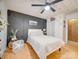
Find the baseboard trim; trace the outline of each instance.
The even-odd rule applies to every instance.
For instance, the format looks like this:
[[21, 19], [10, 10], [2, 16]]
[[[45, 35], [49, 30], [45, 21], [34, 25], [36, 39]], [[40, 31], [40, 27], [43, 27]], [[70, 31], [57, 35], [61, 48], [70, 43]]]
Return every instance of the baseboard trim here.
[[72, 44], [73, 44], [77, 46], [78, 46], [78, 42], [70, 41], [68, 42]]

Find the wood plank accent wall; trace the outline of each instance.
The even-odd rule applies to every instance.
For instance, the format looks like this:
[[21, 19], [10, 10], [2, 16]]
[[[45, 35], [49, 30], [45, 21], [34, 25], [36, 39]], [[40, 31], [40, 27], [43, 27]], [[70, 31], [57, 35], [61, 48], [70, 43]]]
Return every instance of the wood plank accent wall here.
[[[36, 17], [29, 15], [27, 15], [13, 11], [9, 10], [8, 13], [8, 21], [10, 25], [8, 27], [8, 43], [10, 40], [10, 36], [12, 28], [14, 30], [18, 29], [16, 30], [18, 30], [17, 35], [18, 39], [24, 39], [22, 40], [26, 41], [28, 36], [28, 31], [29, 27], [31, 29], [41, 29], [46, 28], [46, 23], [47, 23], [46, 19], [44, 19]], [[36, 26], [32, 25], [29, 25], [29, 20], [34, 21], [38, 22], [37, 23], [37, 25]]]

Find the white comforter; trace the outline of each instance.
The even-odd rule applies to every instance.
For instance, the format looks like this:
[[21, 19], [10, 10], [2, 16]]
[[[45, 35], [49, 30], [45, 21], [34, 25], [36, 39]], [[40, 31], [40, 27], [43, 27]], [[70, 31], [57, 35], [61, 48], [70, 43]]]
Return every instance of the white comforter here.
[[60, 48], [62, 48], [60, 47], [64, 45], [64, 44], [63, 40], [59, 39], [54, 37], [41, 35], [42, 36], [36, 36], [32, 35], [30, 36], [29, 36], [27, 41], [33, 48], [39, 57], [41, 59], [46, 59], [47, 55], [48, 55], [53, 52]]

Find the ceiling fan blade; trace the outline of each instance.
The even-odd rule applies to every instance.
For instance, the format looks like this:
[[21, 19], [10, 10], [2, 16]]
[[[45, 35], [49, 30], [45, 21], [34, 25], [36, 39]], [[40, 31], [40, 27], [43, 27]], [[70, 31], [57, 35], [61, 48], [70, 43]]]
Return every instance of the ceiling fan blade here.
[[45, 10], [44, 8], [41, 12], [41, 15]]
[[44, 4], [32, 4], [32, 6], [47, 6]]
[[54, 8], [50, 7], [50, 8], [54, 13], [56, 10]]
[[56, 0], [52, 2], [51, 1], [50, 5], [53, 4], [57, 3], [61, 1], [64, 1], [62, 0]]

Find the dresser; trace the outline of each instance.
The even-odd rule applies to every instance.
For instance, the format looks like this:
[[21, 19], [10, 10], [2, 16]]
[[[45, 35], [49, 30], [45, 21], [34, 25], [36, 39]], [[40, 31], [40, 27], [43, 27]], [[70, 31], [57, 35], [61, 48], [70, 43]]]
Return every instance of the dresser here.
[[0, 59], [2, 57], [6, 49], [6, 38], [4, 34], [5, 34], [5, 31], [1, 31], [0, 34]]
[[[5, 28], [1, 30], [1, 29], [0, 27], [1, 32], [0, 30], [0, 59], [2, 57], [6, 49], [7, 37], [7, 25], [2, 28]], [[0, 0], [0, 22], [1, 20], [5, 22], [3, 23], [5, 24], [6, 21], [7, 22], [7, 8], [4, 0]], [[0, 24], [1, 25], [1, 21]], [[1, 27], [3, 26], [0, 26]], [[5, 20], [5, 21], [4, 21], [4, 20]]]

